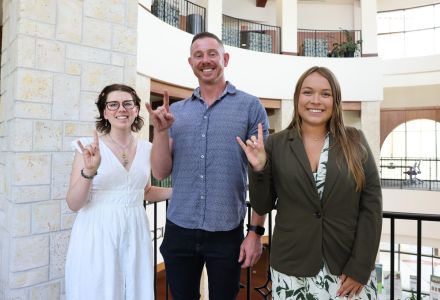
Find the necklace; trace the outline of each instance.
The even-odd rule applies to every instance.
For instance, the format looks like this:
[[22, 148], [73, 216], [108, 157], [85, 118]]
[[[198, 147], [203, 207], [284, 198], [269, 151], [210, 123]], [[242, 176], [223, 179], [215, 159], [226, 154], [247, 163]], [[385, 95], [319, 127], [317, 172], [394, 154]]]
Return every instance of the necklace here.
[[124, 146], [114, 141], [110, 134], [108, 134], [109, 137], [112, 143], [116, 145], [121, 151], [121, 157], [123, 166], [125, 167], [127, 166], [129, 162], [127, 150], [131, 144], [133, 140], [133, 136], [131, 136], [131, 138], [128, 144]]

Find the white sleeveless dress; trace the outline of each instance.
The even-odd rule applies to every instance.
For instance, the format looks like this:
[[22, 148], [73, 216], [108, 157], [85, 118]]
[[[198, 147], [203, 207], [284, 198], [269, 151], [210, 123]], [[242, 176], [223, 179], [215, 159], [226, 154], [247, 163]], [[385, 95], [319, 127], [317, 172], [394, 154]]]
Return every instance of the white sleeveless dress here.
[[[152, 248], [149, 223], [143, 205], [144, 190], [150, 175], [150, 158], [151, 144], [144, 141], [138, 141], [135, 158], [129, 171], [126, 170], [104, 142], [100, 140], [101, 163], [98, 171], [98, 175], [94, 177], [88, 202], [78, 213], [71, 232], [69, 247], [66, 262], [66, 300], [108, 300], [131, 299], [154, 300], [153, 277]], [[86, 138], [80, 140], [85, 145], [92, 143], [92, 138]], [[81, 152], [74, 141], [71, 145]]]

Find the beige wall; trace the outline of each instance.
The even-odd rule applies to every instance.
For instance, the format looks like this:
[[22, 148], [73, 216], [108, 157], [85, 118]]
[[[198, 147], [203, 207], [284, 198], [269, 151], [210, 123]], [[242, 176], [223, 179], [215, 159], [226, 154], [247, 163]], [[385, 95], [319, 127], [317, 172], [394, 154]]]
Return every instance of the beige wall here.
[[381, 108], [385, 108], [424, 107], [440, 106], [440, 85], [427, 85], [425, 86], [403, 87], [388, 88], [384, 88], [384, 99], [381, 105]]

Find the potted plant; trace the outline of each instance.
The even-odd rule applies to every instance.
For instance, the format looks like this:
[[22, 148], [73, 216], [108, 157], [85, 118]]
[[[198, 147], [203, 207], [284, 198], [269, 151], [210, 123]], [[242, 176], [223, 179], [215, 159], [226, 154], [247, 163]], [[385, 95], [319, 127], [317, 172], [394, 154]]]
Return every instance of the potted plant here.
[[329, 56], [334, 57], [354, 57], [354, 55], [355, 51], [360, 49], [360, 45], [362, 44], [362, 40], [358, 40], [354, 41], [352, 36], [350, 32], [349, 31], [344, 29], [343, 31], [345, 36], [345, 40], [343, 42], [339, 43], [335, 43], [334, 42], [332, 51], [331, 51]]

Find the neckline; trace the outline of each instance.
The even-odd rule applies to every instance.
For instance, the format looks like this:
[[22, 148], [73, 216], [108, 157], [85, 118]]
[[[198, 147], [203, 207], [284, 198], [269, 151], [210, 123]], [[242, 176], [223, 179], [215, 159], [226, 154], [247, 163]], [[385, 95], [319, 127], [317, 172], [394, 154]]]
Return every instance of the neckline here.
[[112, 150], [105, 142], [103, 138], [104, 137], [100, 137], [100, 143], [104, 144], [105, 146], [109, 151], [114, 160], [116, 160], [117, 164], [128, 174], [131, 170], [138, 156], [139, 144], [139, 140], [136, 141], [136, 143], [135, 148], [136, 146], [135, 154], [132, 161], [129, 169], [126, 169], [116, 155]]

